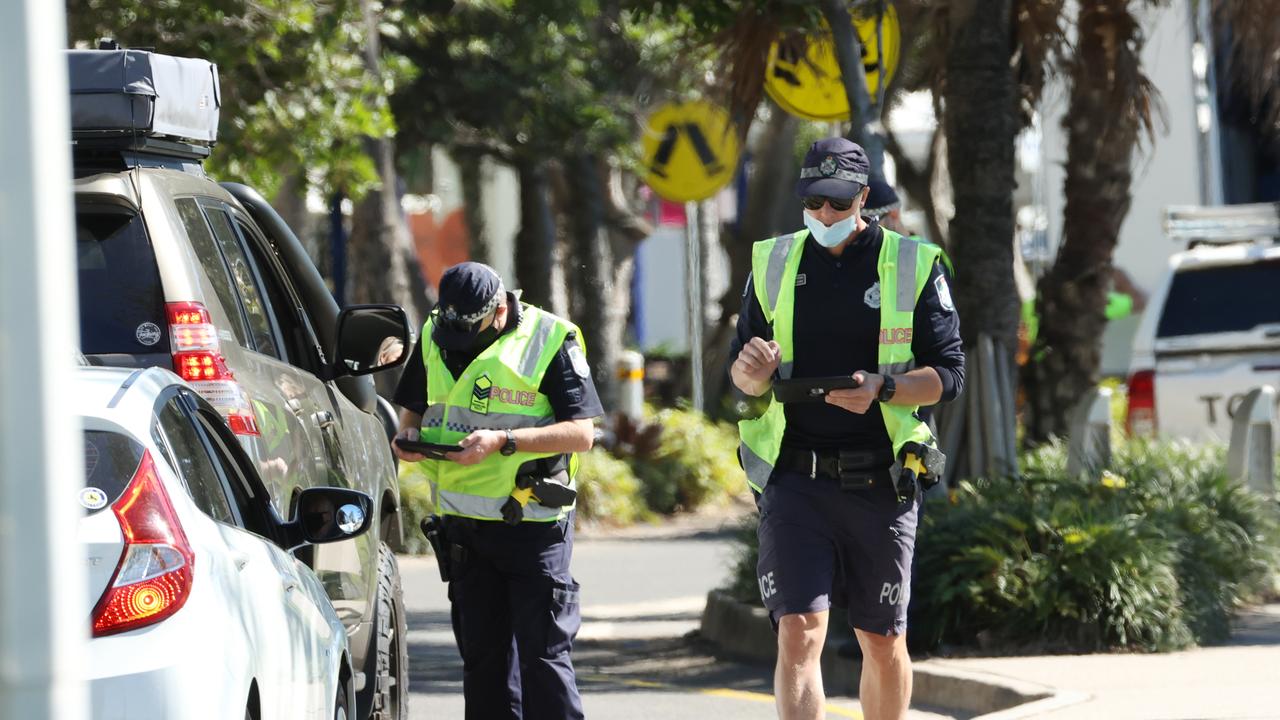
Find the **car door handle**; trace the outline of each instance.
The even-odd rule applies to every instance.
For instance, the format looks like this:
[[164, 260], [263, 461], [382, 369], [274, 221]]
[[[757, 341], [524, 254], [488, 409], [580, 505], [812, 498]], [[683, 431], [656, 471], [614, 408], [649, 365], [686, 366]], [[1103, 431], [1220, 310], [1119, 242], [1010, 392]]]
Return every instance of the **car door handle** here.
[[243, 570], [248, 564], [250, 559], [248, 555], [243, 553], [233, 553], [232, 558], [238, 571]]
[[293, 580], [285, 580], [283, 585], [285, 594], [287, 594], [297, 590], [299, 586], [297, 582]]
[[313, 415], [313, 417], [318, 426], [325, 429], [328, 429], [334, 426], [335, 422], [333, 414], [326, 410], [321, 410]]

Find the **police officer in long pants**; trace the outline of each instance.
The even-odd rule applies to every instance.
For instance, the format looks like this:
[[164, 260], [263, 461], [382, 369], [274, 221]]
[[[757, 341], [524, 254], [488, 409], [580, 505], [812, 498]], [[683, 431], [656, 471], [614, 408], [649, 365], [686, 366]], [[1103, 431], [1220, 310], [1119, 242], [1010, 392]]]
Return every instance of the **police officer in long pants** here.
[[447, 269], [440, 282], [438, 307], [428, 319], [394, 396], [403, 409], [397, 438], [462, 447], [436, 459], [392, 445], [400, 460], [423, 463], [440, 516], [438, 554], [449, 577], [452, 625], [462, 659], [466, 718], [473, 720], [583, 718], [583, 712], [569, 651], [580, 624], [578, 585], [569, 572], [573, 543], [573, 478], [579, 453], [591, 449], [594, 432], [592, 418], [604, 414], [584, 354], [580, 333], [575, 324], [528, 304], [504, 289], [500, 276], [487, 265], [469, 262]]
[[[861, 217], [870, 165], [862, 148], [841, 137], [814, 142], [806, 155], [795, 192], [803, 199], [805, 230], [757, 243], [730, 357], [732, 382], [744, 394], [749, 418], [740, 422], [740, 457], [760, 511], [758, 583], [778, 635], [775, 693], [780, 718], [821, 718], [824, 702], [819, 661], [832, 605], [845, 608], [864, 656], [860, 690], [864, 713], [869, 720], [905, 717], [911, 694], [910, 664], [905, 639], [911, 564], [922, 485], [942, 474], [944, 460], [927, 426], [916, 417], [917, 408], [953, 398], [963, 385], [964, 369], [957, 317], [935, 248], [903, 237]], [[770, 394], [774, 381], [833, 376], [852, 377], [858, 387], [827, 392], [823, 401], [778, 403]]]

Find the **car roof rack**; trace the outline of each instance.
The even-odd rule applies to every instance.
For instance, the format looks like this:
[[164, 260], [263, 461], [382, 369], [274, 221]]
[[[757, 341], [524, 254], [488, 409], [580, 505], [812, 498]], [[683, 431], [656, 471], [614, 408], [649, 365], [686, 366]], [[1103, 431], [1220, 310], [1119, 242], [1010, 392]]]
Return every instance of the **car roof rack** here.
[[189, 166], [207, 158], [216, 142], [221, 97], [217, 66], [203, 59], [176, 57], [139, 49], [122, 49], [113, 43], [102, 43], [103, 50], [67, 50], [71, 100], [71, 134], [75, 161], [99, 164], [123, 163], [127, 167], [150, 164]]
[[1165, 209], [1164, 232], [1172, 239], [1197, 244], [1222, 244], [1280, 239], [1280, 203], [1254, 203], [1247, 204], [1216, 206], [1172, 206]]

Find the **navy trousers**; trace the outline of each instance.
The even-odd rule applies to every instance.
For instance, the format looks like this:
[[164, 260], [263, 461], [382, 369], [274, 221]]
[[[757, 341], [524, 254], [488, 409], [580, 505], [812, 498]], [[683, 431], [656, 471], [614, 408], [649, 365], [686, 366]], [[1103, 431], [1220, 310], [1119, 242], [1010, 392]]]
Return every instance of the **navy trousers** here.
[[466, 720], [576, 720], [584, 717], [570, 654], [572, 643], [580, 626], [579, 588], [569, 570], [573, 544], [573, 514], [557, 522], [525, 522], [513, 527], [505, 523], [448, 517], [445, 524], [449, 542], [465, 549], [449, 586], [453, 632], [463, 661]]

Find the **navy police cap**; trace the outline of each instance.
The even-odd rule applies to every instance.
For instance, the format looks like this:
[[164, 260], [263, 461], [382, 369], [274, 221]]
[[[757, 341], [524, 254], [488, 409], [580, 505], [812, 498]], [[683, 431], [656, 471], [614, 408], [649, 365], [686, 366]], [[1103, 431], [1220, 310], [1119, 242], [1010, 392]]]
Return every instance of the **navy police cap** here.
[[822, 139], [812, 144], [806, 154], [795, 189], [797, 197], [820, 196], [845, 199], [855, 197], [867, 183], [870, 170], [869, 159], [861, 146], [843, 137]]
[[437, 317], [432, 334], [433, 340], [442, 347], [463, 347], [481, 331], [480, 322], [493, 312], [505, 295], [503, 283], [498, 273], [487, 265], [476, 262], [463, 262], [450, 268], [443, 273], [439, 285]]

